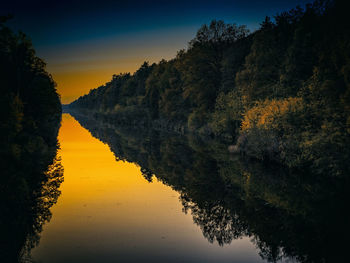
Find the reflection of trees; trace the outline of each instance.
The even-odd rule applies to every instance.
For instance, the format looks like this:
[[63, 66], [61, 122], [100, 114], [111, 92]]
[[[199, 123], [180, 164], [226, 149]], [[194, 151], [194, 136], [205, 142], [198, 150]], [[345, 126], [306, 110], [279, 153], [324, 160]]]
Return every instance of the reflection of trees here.
[[[10, 180], [11, 183], [4, 184], [2, 188], [0, 206], [1, 211], [0, 218], [1, 235], [0, 240], [0, 252], [2, 262], [30, 262], [30, 250], [39, 243], [40, 238], [40, 234], [45, 223], [50, 221], [52, 215], [50, 209], [56, 202], [60, 194], [59, 187], [63, 180], [63, 168], [59, 158], [55, 157], [53, 161], [46, 166], [46, 171], [38, 171], [26, 170], [25, 167], [19, 167], [20, 170], [27, 171], [23, 174], [17, 173], [15, 179]], [[42, 162], [44, 158], [32, 160], [39, 163]]]
[[44, 173], [46, 177], [41, 184], [41, 188], [35, 190], [34, 193], [32, 205], [32, 212], [31, 214], [33, 222], [32, 228], [30, 232], [28, 233], [25, 245], [21, 251], [22, 257], [25, 256], [26, 257], [30, 255], [30, 250], [36, 246], [39, 242], [40, 238], [40, 234], [45, 223], [50, 221], [52, 216], [50, 209], [57, 201], [61, 193], [59, 189], [60, 184], [63, 182], [63, 168], [59, 158], [56, 158], [53, 163], [49, 166], [47, 171]]
[[183, 206], [183, 211], [187, 214], [189, 210], [193, 218], [194, 223], [198, 225], [201, 229], [205, 238], [212, 244], [215, 240], [220, 245], [229, 244], [232, 240], [240, 238], [244, 236], [249, 235], [246, 224], [243, 222], [241, 222], [239, 216], [232, 214], [230, 210], [226, 208], [220, 203], [214, 204], [206, 203], [202, 209], [195, 203], [191, 201], [185, 194], [181, 194], [180, 199]]
[[118, 159], [136, 163], [140, 165], [142, 173], [147, 180], [151, 182], [152, 175], [179, 192], [184, 212], [191, 213], [194, 223], [200, 227], [205, 238], [211, 243], [216, 242], [220, 245], [229, 244], [232, 240], [246, 236], [250, 237], [258, 249], [261, 257], [270, 262], [275, 262], [281, 259], [293, 259], [299, 262], [340, 262], [346, 251], [346, 235], [350, 233], [348, 224], [350, 217], [343, 212], [347, 211], [346, 192], [349, 183], [343, 179], [310, 176], [306, 173], [299, 173], [288, 171], [280, 167], [275, 167], [231, 157], [225, 152], [226, 146], [216, 141], [205, 141], [195, 137], [184, 137], [153, 131], [142, 133], [127, 129], [104, 126], [97, 121], [92, 121], [79, 116], [75, 116], [83, 126], [89, 129], [93, 136], [108, 144]]

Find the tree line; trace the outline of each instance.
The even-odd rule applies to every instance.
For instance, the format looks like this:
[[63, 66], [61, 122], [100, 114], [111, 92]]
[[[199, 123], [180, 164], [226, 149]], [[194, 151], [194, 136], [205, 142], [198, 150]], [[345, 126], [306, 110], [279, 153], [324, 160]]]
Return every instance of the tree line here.
[[1, 89], [0, 104], [0, 146], [1, 162], [7, 164], [10, 162], [20, 162], [29, 154], [34, 157], [45, 154], [51, 148], [56, 148], [57, 142], [57, 135], [61, 117], [61, 105], [59, 96], [56, 90], [56, 85], [50, 74], [45, 69], [46, 65], [44, 61], [36, 56], [30, 39], [22, 32], [15, 33], [6, 25], [6, 21], [12, 17], [8, 16], [6, 17], [0, 17], [0, 85]]
[[29, 38], [23, 32], [15, 33], [5, 24], [10, 17], [0, 17], [0, 160], [0, 255], [2, 262], [29, 262], [30, 250], [38, 243], [43, 226], [51, 217], [50, 208], [57, 200], [60, 193], [58, 189], [63, 179], [63, 168], [56, 156], [58, 147], [57, 136], [61, 118], [61, 105], [59, 96], [56, 91], [56, 85], [51, 76], [45, 69], [45, 62], [35, 55], [35, 51]]
[[273, 19], [266, 17], [259, 29], [251, 33], [245, 27], [214, 20], [208, 25], [203, 25], [185, 50], [180, 50], [172, 60], [151, 64], [145, 62], [134, 74], [126, 73], [114, 75], [111, 81], [100, 87], [92, 90], [69, 105], [70, 109], [81, 111], [108, 122], [125, 125], [138, 125], [169, 129], [181, 132], [194, 132], [206, 135], [229, 138], [235, 145], [229, 150], [242, 153], [257, 159], [279, 162], [290, 167], [310, 167], [321, 173], [327, 172], [336, 176], [344, 174], [350, 153], [346, 146], [350, 144], [350, 35], [344, 1], [319, 1], [278, 14]]

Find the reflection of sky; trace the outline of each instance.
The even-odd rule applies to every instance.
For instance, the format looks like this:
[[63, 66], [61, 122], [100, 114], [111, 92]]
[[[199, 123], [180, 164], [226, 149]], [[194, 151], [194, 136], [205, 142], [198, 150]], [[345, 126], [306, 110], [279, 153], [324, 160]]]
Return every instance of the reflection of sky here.
[[134, 72], [143, 61], [157, 62], [162, 58], [168, 59], [174, 56], [179, 49], [186, 47], [188, 41], [193, 38], [197, 29], [203, 24], [208, 23], [213, 19], [221, 19], [227, 22], [247, 25], [252, 30], [258, 28], [260, 23], [266, 15], [272, 16], [277, 13], [294, 7], [298, 4], [304, 5], [308, 0], [295, 0], [281, 1], [277, 0], [265, 1], [232, 0], [198, 1], [166, 1], [69, 1], [65, 0], [54, 2], [36, 0], [23, 2], [14, 0], [1, 4], [0, 14], [12, 13], [16, 16], [11, 23], [14, 28], [22, 30], [31, 37], [38, 54], [48, 63], [48, 69], [53, 75], [56, 81], [64, 104], [111, 79], [112, 74], [129, 71]]
[[156, 180], [152, 183], [148, 183], [141, 175], [140, 168], [133, 164], [121, 161], [117, 162], [107, 145], [94, 138], [72, 118], [68, 114], [64, 114], [59, 136], [61, 148], [60, 153], [64, 170], [64, 181], [59, 189], [63, 192], [58, 200], [57, 204], [52, 207], [52, 220], [44, 226], [39, 245], [32, 251], [34, 262], [73, 262], [77, 263], [100, 262], [212, 262], [220, 263], [225, 262], [262, 262], [254, 245], [248, 238], [233, 240], [231, 244], [220, 247], [217, 243], [211, 244], [203, 237], [201, 229], [193, 223], [191, 214], [183, 214], [178, 193]]

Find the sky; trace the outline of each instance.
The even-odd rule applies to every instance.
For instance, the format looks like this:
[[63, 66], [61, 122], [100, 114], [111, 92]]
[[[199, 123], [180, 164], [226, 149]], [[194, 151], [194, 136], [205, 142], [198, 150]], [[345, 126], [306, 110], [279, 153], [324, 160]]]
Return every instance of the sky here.
[[111, 80], [113, 74], [136, 71], [145, 60], [151, 63], [173, 58], [180, 49], [186, 48], [189, 41], [193, 38], [201, 25], [210, 23], [212, 19], [223, 20], [227, 23], [235, 23], [239, 25], [246, 25], [252, 31], [256, 30], [265, 16], [273, 16], [280, 12], [288, 10], [298, 5], [302, 7], [311, 0], [267, 0], [263, 1], [253, 0], [216, 0], [212, 1], [204, 0], [198, 1], [187, 0], [173, 1], [169, 0], [147, 1], [102, 1], [79, 1], [75, 0], [47, 1], [34, 0], [30, 1], [5, 0], [0, 7], [0, 15], [13, 14], [14, 18], [8, 23], [11, 28], [22, 31], [30, 37], [38, 56], [47, 63], [47, 71], [51, 73], [57, 85], [57, 89], [63, 104], [69, 103], [81, 96]]

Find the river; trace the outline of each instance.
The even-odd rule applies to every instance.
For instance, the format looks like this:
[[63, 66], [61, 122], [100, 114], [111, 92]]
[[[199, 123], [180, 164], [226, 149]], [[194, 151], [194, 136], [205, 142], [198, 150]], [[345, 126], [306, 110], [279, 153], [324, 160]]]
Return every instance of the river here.
[[232, 156], [227, 152], [225, 144], [191, 136], [186, 137], [154, 131], [135, 129], [124, 129], [107, 125], [79, 116], [64, 114], [59, 134], [60, 149], [58, 154], [64, 169], [64, 181], [60, 186], [61, 195], [51, 209], [52, 219], [43, 226], [39, 244], [30, 251], [33, 262], [216, 262], [337, 262], [343, 255], [349, 219], [343, 212], [346, 208], [344, 183], [336, 180], [320, 180], [308, 175], [293, 174], [285, 169], [252, 162], [242, 161], [238, 156]]
[[140, 171], [140, 167], [136, 164], [125, 161], [116, 161], [115, 157], [107, 145], [95, 138], [74, 119], [69, 114], [64, 114], [59, 135], [60, 149], [59, 153], [64, 169], [64, 181], [61, 186], [61, 194], [56, 205], [51, 209], [52, 217], [50, 223], [46, 224], [42, 233], [40, 243], [32, 252], [33, 260], [40, 262], [178, 262], [257, 262], [261, 261], [254, 244], [246, 237], [232, 241], [229, 245], [219, 246], [217, 242], [211, 243], [204, 238], [201, 230], [193, 221], [190, 213], [185, 214], [179, 198], [179, 193], [156, 179], [151, 183], [144, 179]]

